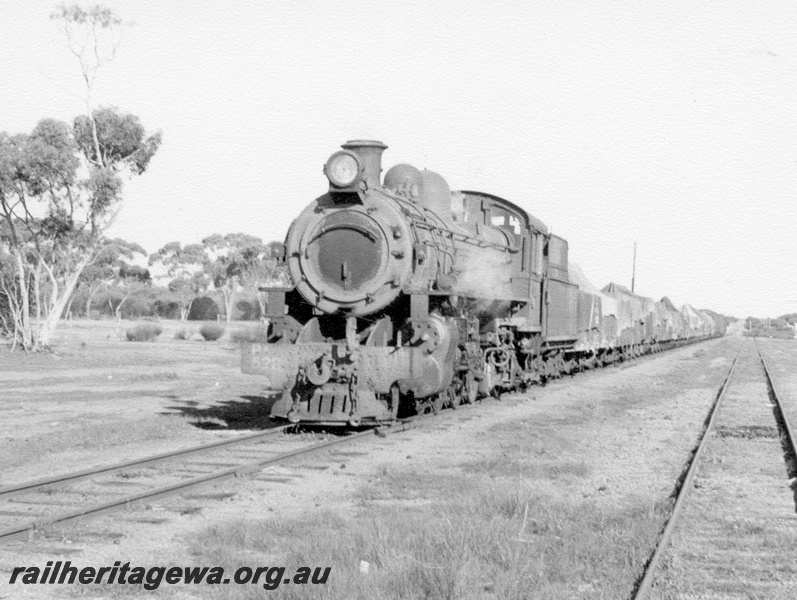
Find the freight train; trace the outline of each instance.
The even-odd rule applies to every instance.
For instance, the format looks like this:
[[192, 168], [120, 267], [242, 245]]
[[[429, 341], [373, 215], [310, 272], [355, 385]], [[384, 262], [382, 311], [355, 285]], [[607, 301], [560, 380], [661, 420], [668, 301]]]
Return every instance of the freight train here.
[[390, 168], [382, 178], [381, 156], [386, 146], [379, 141], [359, 140], [346, 142], [323, 166], [330, 187], [294, 220], [285, 239], [284, 258], [292, 286], [262, 288], [267, 295], [268, 341], [243, 345], [242, 371], [264, 376], [266, 388], [282, 393], [271, 409], [272, 417], [293, 422], [356, 426], [388, 422], [406, 414], [435, 411], [583, 370], [725, 333], [722, 317], [686, 306], [679, 310], [666, 297], [657, 303], [612, 283], [597, 292], [568, 261], [568, 242], [518, 206], [494, 195], [472, 191], [451, 191], [443, 176], [402, 163]]

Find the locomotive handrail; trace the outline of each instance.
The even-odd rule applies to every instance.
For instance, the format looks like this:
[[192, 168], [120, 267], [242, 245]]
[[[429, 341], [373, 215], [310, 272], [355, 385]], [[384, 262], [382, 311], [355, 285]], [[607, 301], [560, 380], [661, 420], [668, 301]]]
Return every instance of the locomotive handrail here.
[[343, 223], [332, 226], [327, 226], [321, 227], [316, 235], [306, 243], [305, 248], [325, 234], [331, 231], [341, 229], [348, 229], [356, 231], [367, 237], [370, 241], [375, 242], [377, 238], [371, 231], [369, 231], [364, 227], [351, 223]]
[[519, 251], [520, 247], [514, 247], [509, 244], [499, 244], [487, 240], [483, 240], [475, 236], [470, 236], [460, 232], [455, 231], [447, 227], [435, 224], [428, 219], [424, 213], [428, 213], [433, 216], [438, 218], [435, 212], [427, 207], [413, 203], [399, 197], [390, 198], [398, 202], [402, 207], [406, 215], [412, 219], [414, 226], [422, 227], [432, 232], [437, 232], [449, 234], [450, 238], [469, 243], [482, 247], [491, 247], [501, 250], [515, 253]]
[[504, 251], [515, 253], [520, 249], [507, 244], [500, 244], [487, 240], [483, 240], [477, 237], [468, 235], [443, 227], [433, 225], [423, 221], [415, 224], [419, 226], [423, 227], [431, 231], [436, 231], [449, 234], [451, 239], [455, 239], [476, 245], [480, 247], [492, 247]]

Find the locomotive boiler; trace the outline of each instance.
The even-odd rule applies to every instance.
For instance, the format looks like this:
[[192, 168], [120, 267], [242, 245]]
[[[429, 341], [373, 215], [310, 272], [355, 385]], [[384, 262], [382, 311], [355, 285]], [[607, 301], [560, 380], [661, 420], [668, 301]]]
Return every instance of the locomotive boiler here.
[[[451, 190], [441, 175], [405, 164], [393, 165], [382, 178], [381, 156], [386, 146], [379, 141], [357, 140], [345, 143], [324, 165], [329, 190], [310, 203], [291, 225], [286, 238], [284, 257], [293, 285], [280, 288], [263, 288], [267, 295], [268, 342], [243, 346], [242, 371], [264, 376], [267, 388], [281, 392], [271, 416], [295, 422], [360, 425], [391, 421], [402, 413], [423, 412], [475, 401], [479, 395], [492, 394], [676, 343], [684, 337], [663, 325], [675, 319], [668, 307], [634, 295], [618, 285], [597, 293], [570, 279], [567, 241], [549, 233], [544, 224], [513, 203], [487, 193]], [[711, 327], [699, 318], [701, 338], [721, 331], [710, 317]]]

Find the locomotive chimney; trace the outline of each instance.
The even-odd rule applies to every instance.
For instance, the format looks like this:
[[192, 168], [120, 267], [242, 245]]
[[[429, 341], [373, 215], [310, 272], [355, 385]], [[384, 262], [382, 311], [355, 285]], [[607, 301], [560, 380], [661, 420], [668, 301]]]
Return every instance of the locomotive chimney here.
[[373, 187], [377, 187], [381, 185], [381, 156], [387, 146], [380, 141], [372, 140], [351, 140], [342, 145], [343, 149], [351, 151], [358, 155], [364, 166], [364, 178], [369, 188]]

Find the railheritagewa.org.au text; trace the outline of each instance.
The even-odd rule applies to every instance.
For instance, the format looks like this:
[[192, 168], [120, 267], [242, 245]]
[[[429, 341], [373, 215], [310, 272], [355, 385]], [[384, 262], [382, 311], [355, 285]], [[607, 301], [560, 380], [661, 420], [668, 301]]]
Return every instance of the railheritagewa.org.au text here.
[[126, 585], [142, 585], [145, 590], [157, 590], [162, 584], [173, 585], [198, 584], [213, 585], [260, 585], [267, 590], [273, 590], [283, 585], [326, 585], [332, 567], [298, 567], [293, 572], [284, 567], [267, 566], [239, 567], [231, 573], [220, 566], [155, 566], [151, 567], [133, 566], [128, 562], [115, 561], [112, 566], [75, 566], [69, 561], [48, 561], [43, 568], [35, 566], [14, 566], [8, 584], [37, 585], [111, 584]]

